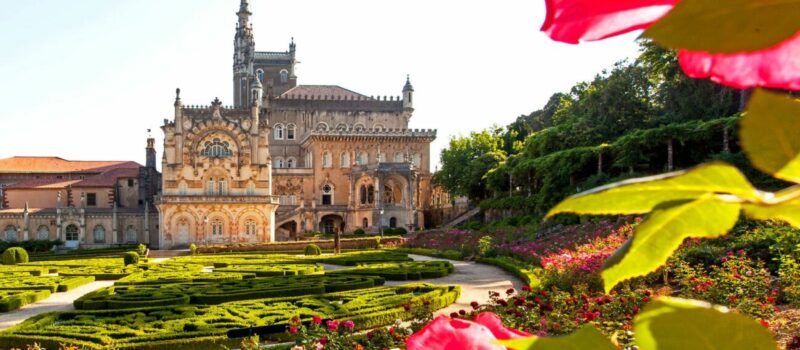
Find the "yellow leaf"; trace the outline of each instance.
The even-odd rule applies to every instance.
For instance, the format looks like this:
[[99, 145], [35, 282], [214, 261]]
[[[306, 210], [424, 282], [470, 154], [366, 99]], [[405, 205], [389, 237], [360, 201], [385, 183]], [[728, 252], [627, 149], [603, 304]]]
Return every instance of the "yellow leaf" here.
[[750, 218], [758, 220], [779, 220], [784, 221], [795, 227], [800, 228], [800, 199], [791, 200], [771, 205], [765, 204], [757, 204], [747, 203], [742, 206], [744, 213]]
[[553, 337], [534, 337], [500, 341], [498, 343], [514, 350], [582, 350], [586, 349], [599, 350], [616, 350], [617, 348], [601, 333], [593, 325], [586, 325], [575, 332], [567, 336]]
[[755, 51], [771, 47], [800, 32], [800, 0], [683, 0], [678, 3], [673, 10], [646, 30], [644, 36], [651, 38], [660, 44], [671, 48], [716, 53], [734, 53]]
[[784, 95], [759, 89], [754, 92], [747, 107], [747, 111], [743, 116], [740, 123], [740, 136], [741, 146], [755, 168], [784, 180], [800, 183], [800, 101]]
[[721, 194], [730, 194], [742, 199], [757, 202], [761, 199], [760, 194], [735, 167], [722, 162], [712, 162], [687, 170], [657, 176], [628, 180], [604, 186], [575, 195], [561, 202], [548, 213], [548, 217], [561, 213], [592, 214], [598, 215], [609, 214], [641, 214], [650, 212], [658, 205], [665, 202], [696, 199], [710, 193]]

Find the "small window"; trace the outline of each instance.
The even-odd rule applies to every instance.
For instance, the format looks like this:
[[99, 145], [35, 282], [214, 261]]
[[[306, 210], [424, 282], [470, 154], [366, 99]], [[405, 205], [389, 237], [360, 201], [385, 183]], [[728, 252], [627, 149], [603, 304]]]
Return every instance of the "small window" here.
[[394, 162], [397, 163], [403, 163], [405, 157], [403, 153], [399, 152], [395, 154], [394, 158]]
[[222, 196], [227, 195], [227, 182], [224, 180], [220, 180], [219, 183], [218, 190], [218, 195]]
[[251, 183], [248, 184], [246, 192], [247, 192], [247, 195], [255, 195], [255, 184], [251, 182]]
[[72, 224], [71, 224], [66, 227], [65, 232], [65, 237], [66, 241], [77, 241], [79, 238], [79, 231], [76, 225]]
[[40, 240], [49, 240], [49, 236], [50, 232], [48, 227], [44, 225], [40, 225], [37, 231], [37, 239]]
[[127, 182], [128, 187], [133, 187], [134, 185], [134, 180], [132, 179], [128, 179]]
[[395, 217], [391, 217], [389, 222], [389, 226], [392, 228], [398, 227], [397, 226], [397, 218]]
[[360, 203], [363, 205], [367, 204], [368, 200], [367, 195], [367, 187], [364, 185], [363, 184], [360, 188]]
[[412, 157], [412, 162], [415, 167], [420, 168], [422, 159], [421, 160], [421, 155], [417, 153], [414, 153]]
[[206, 157], [213, 158], [224, 158], [228, 157], [232, 155], [232, 151], [229, 149], [230, 145], [227, 141], [222, 141], [220, 138], [216, 138], [211, 141], [204, 142], [204, 148], [201, 154]]
[[208, 180], [207, 187], [207, 192], [206, 190], [207, 195], [213, 195], [215, 192], [215, 182], [213, 178], [211, 178]]
[[368, 204], [373, 204], [375, 199], [375, 189], [373, 185], [369, 185], [367, 188], [367, 200]]
[[287, 140], [295, 140], [296, 132], [296, 126], [293, 124], [289, 124], [287, 127], [286, 132], [286, 136]]
[[245, 235], [252, 236], [256, 235], [257, 231], [257, 225], [255, 221], [253, 220], [247, 220], [245, 224]]
[[262, 69], [258, 69], [256, 74], [259, 81], [263, 83], [264, 81], [264, 71]]
[[95, 193], [87, 193], [86, 196], [87, 206], [97, 206], [97, 198]]
[[296, 162], [295, 158], [288, 158], [286, 162], [286, 167], [289, 168], [295, 168], [296, 166]]
[[280, 82], [284, 84], [288, 82], [289, 78], [289, 73], [286, 69], [280, 71]]
[[223, 236], [224, 234], [224, 230], [223, 232], [224, 227], [222, 221], [218, 219], [212, 222], [212, 236]]
[[340, 156], [340, 167], [342, 168], [346, 168], [350, 167], [350, 157], [349, 152], [342, 152]]
[[330, 152], [328, 151], [324, 151], [322, 157], [322, 164], [324, 168], [328, 168], [332, 167], [332, 156]]
[[368, 228], [369, 224], [369, 222], [367, 218], [363, 218], [362, 222], [362, 226], [364, 229]]
[[332, 205], [333, 194], [333, 190], [331, 186], [332, 185], [327, 184], [323, 186], [322, 191], [322, 205]]
[[105, 243], [105, 230], [103, 226], [99, 225], [97, 225], [94, 229], [93, 234], [94, 232], [94, 243]]
[[360, 152], [358, 155], [356, 163], [359, 165], [367, 165], [368, 161], [368, 154], [365, 152]]
[[283, 140], [284, 138], [284, 126], [281, 124], [276, 124], [274, 128], [274, 138], [277, 140]]
[[277, 168], [284, 168], [284, 159], [280, 157], [279, 157], [274, 160], [274, 167]]
[[179, 194], [182, 195], [187, 195], [188, 193], [188, 188], [186, 182], [181, 182], [179, 185]]
[[17, 232], [16, 228], [12, 225], [8, 225], [5, 229], [5, 240], [9, 242], [14, 241], [16, 241], [17, 237]]

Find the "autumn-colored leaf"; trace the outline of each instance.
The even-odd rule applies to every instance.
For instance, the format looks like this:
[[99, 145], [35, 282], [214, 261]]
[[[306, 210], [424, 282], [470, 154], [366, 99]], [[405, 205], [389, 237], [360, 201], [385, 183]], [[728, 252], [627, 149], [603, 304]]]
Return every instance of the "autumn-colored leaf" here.
[[589, 41], [598, 40], [636, 30], [645, 28], [666, 14], [675, 4], [678, 0], [546, 0], [547, 13], [545, 21], [541, 29], [553, 40], [575, 44], [581, 41]]

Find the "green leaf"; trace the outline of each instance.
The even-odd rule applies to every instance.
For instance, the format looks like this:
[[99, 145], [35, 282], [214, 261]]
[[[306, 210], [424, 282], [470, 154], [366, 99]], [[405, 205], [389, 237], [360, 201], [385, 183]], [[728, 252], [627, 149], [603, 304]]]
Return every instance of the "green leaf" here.
[[717, 0], [691, 0], [679, 2], [666, 16], [646, 29], [644, 36], [651, 38], [660, 44], [671, 48], [718, 53], [734, 53], [754, 51], [771, 47], [789, 38], [800, 31], [800, 0], [728, 0], [721, 2]]
[[743, 199], [756, 202], [760, 201], [760, 194], [736, 168], [723, 162], [712, 162], [687, 170], [656, 176], [623, 181], [604, 186], [575, 195], [561, 202], [548, 213], [547, 217], [566, 212], [580, 214], [641, 214], [650, 212], [658, 205], [664, 202], [696, 199], [710, 193], [731, 194]]
[[586, 325], [570, 335], [561, 337], [534, 337], [502, 341], [498, 343], [511, 349], [518, 350], [583, 350], [587, 349], [598, 350], [617, 350], [610, 340], [604, 336], [594, 327], [590, 325]]
[[724, 201], [715, 195], [709, 194], [695, 200], [666, 203], [656, 208], [648, 218], [635, 228], [634, 236], [622, 247], [606, 261], [602, 275], [606, 292], [610, 292], [618, 283], [633, 277], [643, 276], [654, 271], [665, 263], [674, 250], [678, 248], [685, 238], [694, 237], [716, 237], [724, 234], [734, 226], [738, 218], [741, 204]]
[[763, 326], [741, 314], [729, 312], [726, 308], [716, 307], [704, 302], [674, 298], [658, 298], [649, 303], [634, 320], [634, 328], [639, 349], [647, 350], [776, 350], [777, 346], [770, 332]]
[[784, 95], [759, 89], [753, 93], [748, 105], [747, 111], [743, 116], [740, 123], [740, 136], [741, 146], [755, 168], [779, 178], [800, 184], [800, 138], [797, 133], [800, 128], [800, 101]]

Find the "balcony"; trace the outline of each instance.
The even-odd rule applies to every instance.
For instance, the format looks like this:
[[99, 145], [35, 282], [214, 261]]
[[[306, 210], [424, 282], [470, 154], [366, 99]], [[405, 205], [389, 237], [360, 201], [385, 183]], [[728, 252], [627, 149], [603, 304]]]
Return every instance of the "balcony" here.
[[275, 204], [275, 205], [279, 204], [279, 196], [273, 196], [248, 195], [242, 196], [220, 196], [198, 195], [162, 195], [160, 196], [156, 196], [156, 203], [159, 204], [167, 203], [174, 204]]

